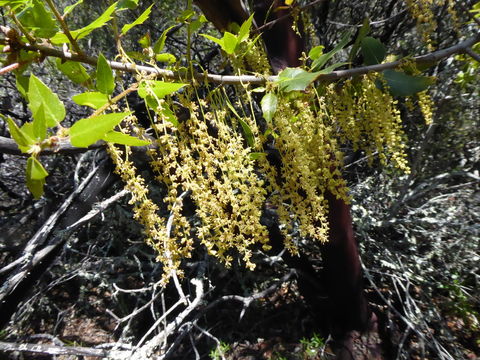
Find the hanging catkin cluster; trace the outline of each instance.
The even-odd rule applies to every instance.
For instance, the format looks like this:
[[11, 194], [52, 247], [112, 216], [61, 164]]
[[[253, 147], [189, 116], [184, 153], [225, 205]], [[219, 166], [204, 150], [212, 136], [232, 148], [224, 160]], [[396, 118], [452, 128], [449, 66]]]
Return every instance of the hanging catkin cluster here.
[[[182, 259], [191, 256], [193, 249], [201, 243], [210, 253], [228, 266], [238, 254], [250, 270], [256, 267], [251, 257], [255, 249], [269, 249], [267, 228], [260, 222], [265, 205], [276, 209], [287, 248], [294, 253], [299, 251], [292, 235], [297, 229], [301, 237], [323, 242], [328, 239], [328, 203], [325, 196], [327, 192], [348, 202], [348, 190], [341, 174], [343, 155], [340, 146], [348, 143], [356, 150], [364, 150], [372, 159], [375, 152], [383, 164], [389, 163], [405, 172], [409, 171], [405, 151], [404, 136], [396, 103], [388, 92], [380, 89], [377, 78], [365, 76], [358, 79], [325, 86], [319, 94], [314, 88], [304, 92], [285, 93], [277, 92], [278, 104], [272, 121], [265, 125], [266, 131], [260, 133], [252, 98], [247, 87], [229, 88], [234, 93], [229, 96], [223, 86], [211, 91], [202, 100], [191, 89], [176, 96], [184, 108], [188, 108], [190, 115], [185, 121], [172, 121], [171, 115], [159, 110], [153, 118], [152, 127], [156, 135], [156, 144], [149, 149], [151, 164], [157, 180], [167, 188], [167, 194], [162, 200], [162, 204], [155, 204], [149, 197], [148, 188], [129, 159], [130, 149], [122, 151], [110, 144], [109, 150], [119, 173], [131, 194], [135, 217], [144, 227], [148, 242], [158, 252], [158, 260], [165, 264], [165, 280], [172, 271], [178, 271]], [[159, 215], [159, 208], [168, 209], [168, 220]], [[185, 209], [184, 200], [188, 197], [194, 204]], [[158, 108], [165, 108], [168, 101], [160, 99]], [[278, 158], [276, 164], [271, 157], [272, 153]], [[230, 98], [236, 98], [236, 103], [232, 104]]]

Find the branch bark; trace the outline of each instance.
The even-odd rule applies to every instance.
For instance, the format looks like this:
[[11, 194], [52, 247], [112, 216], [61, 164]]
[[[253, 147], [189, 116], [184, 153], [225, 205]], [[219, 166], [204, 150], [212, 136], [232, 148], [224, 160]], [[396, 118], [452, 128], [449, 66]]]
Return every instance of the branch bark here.
[[[278, 76], [265, 76], [243, 75], [238, 76], [211, 74], [195, 73], [192, 80], [186, 73], [172, 71], [151, 66], [138, 65], [133, 63], [124, 63], [113, 61], [109, 61], [111, 68], [120, 71], [134, 73], [143, 73], [174, 80], [187, 80], [206, 81], [221, 84], [245, 84], [260, 85], [278, 80]], [[352, 69], [332, 71], [331, 73], [320, 75], [316, 80], [326, 83], [330, 83], [342, 78], [347, 78], [355, 76], [397, 68], [402, 64], [401, 60], [376, 65], [364, 66]], [[431, 64], [455, 54], [468, 52], [466, 51], [480, 41], [480, 33], [453, 46], [423, 55], [411, 58], [418, 65]], [[21, 48], [25, 50], [39, 52], [45, 56], [56, 57], [65, 60], [75, 61], [96, 66], [98, 58], [67, 53], [52, 47], [38, 44], [21, 44]]]

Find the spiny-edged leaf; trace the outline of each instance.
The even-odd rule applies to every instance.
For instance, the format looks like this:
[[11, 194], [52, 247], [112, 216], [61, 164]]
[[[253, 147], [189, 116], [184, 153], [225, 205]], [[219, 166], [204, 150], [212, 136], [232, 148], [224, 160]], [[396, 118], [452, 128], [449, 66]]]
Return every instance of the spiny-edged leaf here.
[[32, 179], [27, 176], [26, 183], [27, 187], [34, 197], [36, 199], [38, 199], [43, 195], [44, 191], [45, 179], [37, 180]]
[[395, 96], [409, 96], [427, 89], [430, 85], [434, 83], [434, 79], [430, 77], [420, 76], [414, 76], [408, 75], [403, 72], [392, 70], [385, 70], [383, 73], [384, 78], [388, 86], [390, 93]]
[[71, 5], [64, 8], [64, 10], [63, 17], [67, 16], [70, 13], [79, 5], [82, 4], [84, 0], [78, 0], [78, 1]]
[[145, 146], [150, 144], [151, 142], [134, 137], [120, 132], [114, 131], [109, 131], [101, 138], [105, 141], [118, 144], [132, 146]]
[[144, 98], [150, 94], [150, 93], [154, 94], [157, 98], [161, 99], [168, 95], [172, 94], [180, 89], [187, 84], [183, 83], [175, 83], [160, 81], [143, 81], [140, 85], [138, 89], [138, 93], [140, 97]]
[[323, 53], [324, 46], [323, 45], [319, 45], [314, 47], [309, 51], [308, 57], [313, 60], [315, 60], [320, 57]]
[[18, 16], [18, 20], [25, 26], [34, 30], [35, 35], [42, 38], [49, 38], [55, 35], [58, 29], [55, 21], [51, 12], [45, 8], [44, 4], [39, 0], [33, 0], [30, 6], [26, 7]]
[[105, 94], [98, 92], [86, 92], [84, 93], [78, 94], [72, 97], [72, 100], [77, 104], [83, 106], [88, 106], [94, 109], [97, 109], [108, 103], [108, 96]]
[[252, 131], [249, 125], [242, 119], [244, 118], [239, 117], [238, 119], [243, 130], [247, 141], [247, 143], [250, 147], [254, 147], [254, 136]]
[[27, 167], [26, 169], [27, 177], [33, 180], [40, 180], [45, 179], [48, 175], [48, 173], [42, 165], [35, 157], [31, 156], [30, 156], [27, 161]]
[[350, 40], [350, 39], [352, 35], [352, 31], [346, 31], [342, 36], [338, 44], [332, 50], [327, 53], [323, 54], [320, 56], [313, 62], [311, 67], [312, 71], [316, 71], [321, 69], [334, 55], [345, 47]]
[[173, 25], [164, 30], [159, 38], [154, 44], [153, 49], [154, 53], [160, 53], [164, 49], [166, 38], [170, 30], [176, 26], [174, 25]]
[[[112, 19], [112, 15], [116, 8], [117, 2], [115, 2], [109, 7], [96, 19], [88, 25], [80, 29], [70, 31], [74, 39], [79, 40], [87, 36], [94, 30], [104, 26], [109, 21]], [[63, 33], [58, 33], [49, 40], [53, 43], [57, 45], [65, 43], [69, 43], [67, 36]]]
[[362, 41], [370, 31], [370, 22], [368, 18], [365, 18], [363, 22], [362, 26], [359, 31], [358, 35], [352, 48], [350, 52], [349, 58], [349, 62], [353, 62], [354, 58], [356, 57], [360, 47]]
[[300, 68], [286, 68], [278, 74], [278, 79], [277, 81], [281, 90], [287, 92], [297, 90], [304, 91], [308, 85], [315, 80], [320, 73], [318, 72], [311, 73], [304, 70]]
[[145, 10], [135, 21], [129, 24], [124, 25], [122, 28], [122, 34], [126, 34], [129, 30], [135, 26], [142, 24], [147, 20], [151, 12], [151, 10], [153, 6], [153, 4]]
[[117, 9], [131, 9], [129, 10], [135, 9], [138, 5], [139, 0], [120, 0], [118, 3]]
[[85, 84], [90, 78], [84, 66], [78, 62], [74, 61], [68, 61], [62, 62], [61, 58], [57, 58], [56, 61], [57, 68], [73, 82], [79, 84]]
[[123, 113], [114, 113], [96, 116], [94, 117], [82, 119], [76, 122], [70, 129], [70, 141], [73, 146], [80, 147], [87, 147], [92, 144], [101, 139], [106, 133], [110, 131], [122, 121], [127, 116], [131, 114], [131, 112], [125, 112]]
[[28, 90], [29, 82], [29, 77], [21, 74], [17, 74], [15, 75], [16, 79], [16, 87], [17, 89], [24, 98], [27, 99]]
[[176, 58], [173, 54], [167, 53], [162, 53], [155, 55], [156, 62], [163, 62], [172, 63], [176, 62], [177, 59]]
[[97, 76], [96, 83], [96, 87], [101, 93], [109, 95], [112, 94], [115, 86], [113, 73], [111, 68], [105, 57], [100, 52], [97, 63], [97, 70], [96, 72]]
[[42, 103], [34, 114], [33, 112], [33, 127], [34, 137], [40, 141], [45, 139], [47, 134], [47, 129], [45, 113], [43, 104]]
[[275, 113], [277, 109], [278, 100], [275, 94], [271, 93], [266, 93], [268, 94], [265, 94], [261, 101], [261, 106], [263, 114], [263, 116], [267, 122], [271, 122]]
[[34, 139], [29, 136], [28, 134], [21, 130], [11, 118], [7, 118], [7, 121], [9, 129], [11, 136], [18, 146], [28, 147], [29, 146], [35, 143]]
[[386, 49], [384, 45], [378, 40], [372, 37], [365, 37], [361, 42], [361, 50], [363, 57], [365, 65], [372, 65], [379, 64], [385, 59], [386, 53]]
[[250, 31], [252, 24], [254, 14], [253, 14], [242, 24], [238, 33], [238, 44], [247, 40], [250, 34]]
[[238, 41], [237, 36], [227, 31], [224, 34], [223, 40], [223, 44], [222, 48], [227, 54], [232, 55], [235, 51], [236, 45], [237, 47]]
[[58, 98], [57, 94], [54, 93], [39, 79], [35, 75], [31, 74], [29, 82], [29, 86], [27, 95], [29, 103], [29, 107], [33, 115], [37, 112], [39, 107], [43, 105], [47, 127], [53, 127], [59, 124], [65, 118], [66, 112], [63, 102]]

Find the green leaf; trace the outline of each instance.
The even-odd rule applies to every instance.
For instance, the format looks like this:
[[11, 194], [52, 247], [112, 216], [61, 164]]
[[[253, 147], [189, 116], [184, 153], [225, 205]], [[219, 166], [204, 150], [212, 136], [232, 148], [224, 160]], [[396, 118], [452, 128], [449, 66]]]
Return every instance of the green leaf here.
[[408, 75], [403, 72], [392, 70], [385, 70], [383, 73], [384, 78], [388, 86], [390, 93], [395, 96], [409, 96], [427, 89], [430, 85], [434, 83], [434, 79], [430, 77], [420, 76], [412, 76]]
[[151, 144], [151, 142], [134, 137], [120, 132], [114, 131], [109, 131], [101, 138], [105, 141], [118, 144], [132, 146], [145, 146]]
[[10, 132], [11, 136], [18, 146], [27, 147], [35, 143], [34, 139], [29, 136], [28, 134], [18, 127], [14, 121], [10, 118], [7, 118], [8, 127]]
[[97, 78], [96, 87], [101, 93], [109, 95], [113, 93], [115, 85], [112, 70], [105, 57], [100, 53], [97, 63], [97, 72], [96, 70]]
[[268, 94], [265, 94], [261, 101], [261, 106], [263, 114], [263, 116], [267, 122], [271, 122], [275, 113], [277, 109], [278, 100], [275, 94], [271, 93], [266, 93]]
[[57, 68], [73, 82], [79, 84], [85, 84], [90, 78], [84, 66], [78, 62], [74, 61], [69, 61], [61, 62], [63, 61], [57, 57], [56, 62]]
[[156, 62], [162, 62], [173, 63], [177, 61], [176, 57], [172, 54], [168, 53], [162, 53], [155, 55]]
[[27, 161], [27, 178], [29, 178], [33, 180], [40, 180], [44, 179], [48, 176], [48, 172], [46, 171], [42, 165], [35, 157], [31, 156], [30, 156]]
[[164, 49], [166, 38], [170, 30], [176, 26], [174, 25], [173, 25], [164, 30], [159, 38], [155, 43], [153, 46], [153, 49], [154, 53], [158, 54], [159, 53]]
[[298, 90], [302, 91], [306, 89], [307, 86], [317, 78], [320, 72], [311, 73], [304, 70], [300, 68], [286, 68], [278, 74], [278, 79], [277, 81], [281, 90], [287, 92]]
[[127, 116], [131, 114], [131, 112], [125, 112], [123, 113], [113, 113], [82, 119], [76, 122], [70, 129], [70, 141], [73, 146], [80, 147], [87, 147], [92, 144], [101, 139], [106, 133], [110, 131], [122, 121]]
[[72, 97], [72, 100], [77, 104], [83, 106], [88, 106], [94, 109], [98, 109], [108, 103], [108, 96], [105, 94], [98, 92], [86, 92], [84, 93], [78, 94]]
[[227, 31], [224, 34], [223, 40], [223, 44], [222, 48], [227, 54], [232, 55], [235, 51], [238, 41], [237, 36]]
[[33, 113], [33, 129], [34, 137], [40, 141], [45, 139], [47, 134], [47, 131], [46, 118], [43, 104], [41, 104], [37, 110], [36, 113]]
[[34, 34], [39, 37], [44, 38], [49, 38], [55, 35], [58, 29], [55, 21], [51, 12], [45, 8], [42, 2], [38, 0], [33, 0], [30, 6], [26, 7], [18, 16], [18, 20], [25, 26], [34, 30]]
[[323, 45], [320, 45], [313, 48], [309, 51], [308, 57], [313, 60], [315, 60], [319, 58], [323, 53], [324, 47]]
[[349, 56], [349, 62], [353, 62], [360, 48], [361, 42], [370, 31], [370, 22], [368, 18], [365, 18], [363, 22], [362, 26], [359, 31], [359, 33], [351, 50]]
[[238, 119], [246, 137], [247, 143], [250, 147], [254, 147], [254, 136], [252, 131], [249, 125], [242, 119], [244, 118], [239, 117]]
[[238, 43], [241, 43], [249, 39], [250, 31], [252, 24], [254, 14], [253, 14], [242, 24], [238, 33]]
[[138, 89], [138, 93], [140, 97], [145, 98], [150, 94], [154, 94], [157, 98], [161, 99], [168, 95], [170, 95], [188, 84], [182, 83], [175, 83], [160, 81], [145, 81], [140, 84]]
[[28, 94], [29, 78], [29, 77], [24, 75], [18, 74], [15, 75], [16, 79], [16, 87], [17, 89], [24, 98], [27, 99]]
[[218, 38], [205, 34], [199, 34], [202, 36], [209, 40], [210, 40], [218, 44], [223, 50], [224, 46], [224, 38]]
[[[77, 40], [79, 40], [87, 36], [94, 30], [104, 26], [109, 21], [112, 19], [112, 14], [116, 9], [117, 1], [109, 7], [96, 19], [91, 23], [83, 28], [71, 31], [72, 37]], [[54, 44], [59, 45], [65, 43], [69, 43], [68, 39], [64, 33], [58, 33], [49, 40]]]
[[150, 32], [147, 32], [146, 34], [141, 37], [138, 41], [138, 42], [143, 49], [147, 48], [151, 46], [151, 39]]
[[118, 3], [117, 9], [131, 9], [129, 10], [135, 9], [138, 5], [139, 0], [120, 0]]
[[27, 180], [26, 183], [27, 187], [34, 197], [36, 199], [40, 199], [44, 192], [45, 179], [40, 180], [36, 180], [30, 179], [27, 176]]
[[78, 5], [82, 4], [84, 0], [78, 0], [78, 1], [71, 5], [64, 8], [63, 17], [65, 17], [75, 9]]
[[334, 55], [345, 47], [350, 40], [350, 39], [352, 35], [352, 31], [346, 31], [342, 36], [338, 44], [332, 50], [327, 53], [323, 54], [313, 61], [311, 68], [312, 71], [317, 71], [321, 69]]
[[43, 110], [45, 114], [45, 119], [47, 127], [53, 127], [59, 124], [65, 118], [66, 112], [63, 102], [58, 97], [55, 93], [54, 93], [39, 79], [35, 75], [31, 74], [29, 82], [29, 86], [27, 95], [29, 103], [29, 107], [33, 114], [37, 113], [39, 107], [43, 105]]
[[135, 21], [129, 24], [124, 25], [121, 30], [122, 34], [126, 34], [129, 30], [135, 26], [142, 24], [147, 20], [151, 12], [151, 10], [154, 4], [153, 4], [145, 10]]
[[263, 157], [266, 157], [267, 155], [266, 153], [262, 152], [253, 152], [249, 154], [250, 159], [253, 160], [257, 160]]
[[365, 37], [361, 42], [361, 50], [363, 57], [365, 65], [372, 65], [379, 64], [385, 59], [386, 53], [386, 49], [384, 45], [378, 40], [374, 38], [370, 37]]

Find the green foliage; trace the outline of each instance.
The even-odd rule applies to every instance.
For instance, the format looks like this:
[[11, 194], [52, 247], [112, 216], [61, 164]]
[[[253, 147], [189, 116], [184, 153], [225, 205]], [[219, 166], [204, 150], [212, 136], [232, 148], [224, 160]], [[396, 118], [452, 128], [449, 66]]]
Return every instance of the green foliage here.
[[96, 76], [97, 74], [96, 86], [97, 90], [104, 94], [109, 95], [113, 93], [115, 87], [115, 83], [113, 74], [111, 68], [103, 54], [100, 54], [98, 58]]
[[319, 334], [314, 333], [310, 339], [304, 338], [301, 339], [300, 342], [302, 345], [306, 360], [307, 359], [313, 359], [317, 357], [318, 353], [322, 351], [323, 350], [325, 346], [325, 342], [323, 338], [318, 335]]
[[29, 4], [27, 5], [23, 11], [18, 14], [18, 18], [21, 23], [27, 28], [33, 30], [34, 34], [39, 37], [44, 38], [49, 38], [55, 35], [58, 29], [57, 25], [55, 21], [51, 12], [45, 8], [44, 4], [39, 0], [34, 0]]
[[63, 102], [59, 99], [58, 95], [52, 92], [42, 81], [32, 74], [30, 77], [27, 96], [30, 109], [34, 118], [39, 117], [43, 118], [47, 127], [53, 127], [59, 124], [65, 118], [66, 112]]
[[125, 117], [129, 116], [132, 112], [125, 112], [121, 113], [115, 113], [100, 115], [88, 118], [78, 120], [70, 129], [70, 141], [73, 146], [80, 147], [87, 147], [90, 145], [103, 138], [107, 132], [109, 132], [122, 121]]
[[261, 106], [264, 118], [269, 122], [271, 122], [275, 113], [277, 109], [278, 100], [276, 95], [274, 93], [270, 92], [266, 94], [265, 95], [261, 101]]
[[84, 106], [88, 106], [94, 109], [98, 109], [108, 103], [108, 95], [105, 94], [100, 92], [86, 92], [84, 93], [78, 94], [72, 97], [72, 99], [76, 104]]
[[384, 45], [378, 40], [374, 38], [370, 37], [364, 37], [361, 41], [361, 50], [363, 57], [365, 65], [372, 65], [379, 64], [385, 59], [386, 55], [386, 49]]
[[224, 359], [228, 351], [230, 351], [231, 347], [230, 345], [224, 342], [220, 342], [215, 348], [211, 350], [209, 355], [211, 360], [219, 360]]
[[89, 84], [90, 77], [85, 68], [81, 63], [72, 61], [62, 61], [59, 57], [56, 61], [57, 68], [66, 76], [72, 81], [77, 84], [86, 85], [88, 86]]
[[384, 78], [392, 95], [397, 96], [409, 96], [414, 94], [425, 90], [435, 82], [434, 78], [422, 76], [414, 76], [408, 75], [403, 72], [394, 70], [385, 70], [383, 73]]
[[314, 52], [315, 57], [311, 66], [311, 71], [314, 72], [322, 69], [329, 60], [346, 46], [350, 40], [352, 36], [352, 31], [346, 31], [342, 36], [340, 40], [336, 46], [330, 51], [317, 57], [317, 52]]
[[124, 25], [121, 30], [122, 34], [126, 34], [129, 30], [135, 26], [137, 26], [143, 24], [148, 18], [151, 12], [151, 10], [153, 6], [153, 4], [147, 8], [135, 21], [129, 24]]

